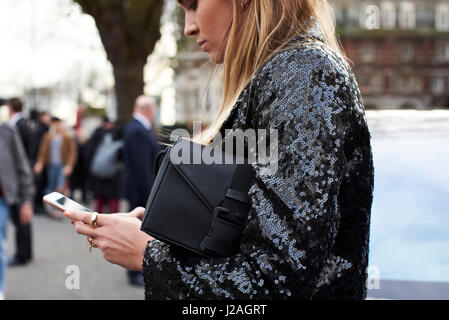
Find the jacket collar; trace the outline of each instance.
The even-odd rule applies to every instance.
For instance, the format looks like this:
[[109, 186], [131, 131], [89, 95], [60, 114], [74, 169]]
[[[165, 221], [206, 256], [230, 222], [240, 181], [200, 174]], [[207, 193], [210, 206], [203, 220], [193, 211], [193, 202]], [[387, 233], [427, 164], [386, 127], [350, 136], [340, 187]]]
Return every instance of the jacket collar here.
[[11, 126], [15, 126], [19, 120], [23, 118], [23, 116], [22, 112], [18, 112], [20, 113], [16, 113], [10, 118], [9, 123]]
[[152, 127], [152, 125], [150, 121], [144, 116], [136, 112], [133, 115], [133, 119], [137, 120], [140, 124], [141, 124], [148, 130], [150, 130]]

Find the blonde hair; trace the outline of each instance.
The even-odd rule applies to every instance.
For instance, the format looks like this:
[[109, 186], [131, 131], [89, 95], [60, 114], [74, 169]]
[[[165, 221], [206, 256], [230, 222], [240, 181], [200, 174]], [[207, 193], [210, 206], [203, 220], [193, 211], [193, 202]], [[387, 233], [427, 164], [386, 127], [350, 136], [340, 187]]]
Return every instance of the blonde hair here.
[[233, 14], [233, 21], [238, 23], [232, 23], [229, 31], [229, 35], [225, 50], [223, 70], [224, 84], [223, 100], [216, 119], [200, 134], [191, 140], [204, 144], [209, 144], [229, 114], [239, 95], [250, 80], [253, 74], [260, 68], [274, 55], [286, 47], [289, 42], [306, 31], [306, 23], [312, 17], [316, 19], [323, 33], [326, 44], [344, 57], [344, 53], [336, 37], [333, 11], [327, 0], [249, 0], [247, 8], [241, 17], [242, 10], [238, 10], [242, 0], [232, 0], [234, 5]]

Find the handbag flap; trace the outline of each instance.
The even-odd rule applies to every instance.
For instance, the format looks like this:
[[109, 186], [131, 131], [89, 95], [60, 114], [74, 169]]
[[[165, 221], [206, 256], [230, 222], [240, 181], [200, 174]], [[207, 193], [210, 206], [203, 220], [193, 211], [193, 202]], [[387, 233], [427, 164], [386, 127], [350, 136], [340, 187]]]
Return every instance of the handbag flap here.
[[201, 156], [201, 164], [193, 164], [193, 153], [199, 152], [201, 146], [201, 155], [204, 150], [214, 156], [214, 149], [208, 146], [203, 146], [186, 139], [180, 139], [173, 147], [173, 152], [181, 150], [190, 154], [190, 161], [186, 163], [173, 164], [169, 151], [167, 155], [171, 164], [186, 181], [195, 192], [211, 210], [220, 205], [224, 198], [224, 196], [231, 184], [236, 167], [235, 158], [233, 154], [233, 163], [229, 164], [224, 164], [225, 156], [225, 152], [221, 152], [220, 156], [222, 160], [222, 164], [205, 164]]

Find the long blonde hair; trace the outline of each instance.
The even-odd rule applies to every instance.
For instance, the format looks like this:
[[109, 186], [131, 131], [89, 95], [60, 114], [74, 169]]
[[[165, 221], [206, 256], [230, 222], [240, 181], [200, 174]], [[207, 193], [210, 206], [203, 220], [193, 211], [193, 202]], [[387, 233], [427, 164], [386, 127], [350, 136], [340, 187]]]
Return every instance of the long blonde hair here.
[[225, 51], [223, 70], [224, 84], [223, 100], [217, 116], [213, 123], [198, 136], [191, 139], [204, 144], [209, 144], [230, 112], [240, 93], [251, 79], [252, 75], [274, 55], [284, 48], [293, 39], [305, 31], [305, 24], [312, 17], [316, 19], [323, 33], [326, 44], [344, 57], [344, 53], [336, 37], [333, 11], [327, 0], [247, 0], [248, 6], [244, 12], [244, 16], [240, 16], [242, 11], [237, 9], [241, 4], [242, 0], [232, 0], [234, 5], [233, 14], [233, 22], [239, 21], [241, 23], [232, 23]]

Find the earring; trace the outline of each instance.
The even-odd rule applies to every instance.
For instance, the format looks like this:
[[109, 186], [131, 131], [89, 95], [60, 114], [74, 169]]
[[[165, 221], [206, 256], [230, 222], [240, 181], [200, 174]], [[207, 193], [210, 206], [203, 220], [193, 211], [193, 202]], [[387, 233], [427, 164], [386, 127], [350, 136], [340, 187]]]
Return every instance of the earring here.
[[241, 7], [245, 9], [247, 9], [249, 7], [250, 1], [251, 0], [241, 0], [240, 3]]

